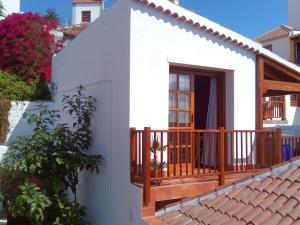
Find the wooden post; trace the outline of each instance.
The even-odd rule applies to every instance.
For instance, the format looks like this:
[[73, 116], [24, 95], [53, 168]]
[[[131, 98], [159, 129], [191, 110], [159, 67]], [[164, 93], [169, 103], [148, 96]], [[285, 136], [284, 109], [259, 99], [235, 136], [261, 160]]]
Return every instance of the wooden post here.
[[282, 129], [278, 128], [277, 131], [277, 147], [278, 159], [278, 163], [281, 163], [282, 161], [282, 154], [283, 150], [282, 139]]
[[285, 96], [283, 96], [282, 111], [282, 120], [285, 121], [286, 119], [286, 105]]
[[150, 184], [151, 186], [150, 179], [151, 172], [150, 169], [150, 165], [151, 137], [151, 129], [150, 127], [146, 127], [144, 128], [143, 137], [143, 146], [142, 153], [143, 159], [142, 157], [143, 169], [143, 200], [144, 206], [147, 206], [150, 202]]
[[[264, 59], [261, 55], [257, 54], [256, 57], [256, 130], [262, 130], [263, 128], [263, 105], [263, 94], [265, 90], [263, 89], [264, 75], [264, 69], [265, 71], [264, 64]], [[258, 164], [260, 164], [263, 168], [265, 163], [264, 157], [265, 151], [264, 153], [263, 140], [263, 133], [257, 133], [256, 140], [256, 145], [257, 157]]]
[[221, 186], [225, 184], [225, 140], [224, 135], [225, 137], [224, 127], [219, 128], [220, 131], [219, 136], [219, 138], [220, 153], [219, 160], [219, 168], [220, 172], [219, 185]]
[[133, 184], [134, 180], [135, 175], [136, 177], [137, 169], [137, 135], [136, 128], [130, 128], [130, 162], [130, 169], [131, 181]]

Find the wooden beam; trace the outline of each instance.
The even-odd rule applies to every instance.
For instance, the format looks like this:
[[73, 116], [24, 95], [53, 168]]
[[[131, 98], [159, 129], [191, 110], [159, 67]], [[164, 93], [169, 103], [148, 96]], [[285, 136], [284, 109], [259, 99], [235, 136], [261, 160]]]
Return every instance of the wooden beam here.
[[300, 82], [300, 74], [297, 72], [287, 68], [283, 65], [277, 63], [265, 57], [263, 57], [263, 59], [266, 64], [279, 71], [296, 80]]
[[299, 83], [285, 82], [281, 81], [263, 80], [261, 84], [261, 87], [265, 90], [276, 90], [281, 91], [296, 92], [300, 92], [300, 85]]
[[256, 130], [261, 130], [263, 127], [263, 94], [262, 83], [264, 79], [264, 60], [262, 56], [258, 55], [257, 54], [256, 61]]

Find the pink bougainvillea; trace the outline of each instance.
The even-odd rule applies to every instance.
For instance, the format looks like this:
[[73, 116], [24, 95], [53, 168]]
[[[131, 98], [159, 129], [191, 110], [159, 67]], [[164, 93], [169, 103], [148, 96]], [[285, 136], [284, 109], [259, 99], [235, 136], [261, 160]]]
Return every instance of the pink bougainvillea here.
[[51, 22], [45, 18], [37, 14], [29, 13], [24, 13], [22, 14], [12, 14], [0, 21], [0, 69], [9, 72], [19, 75], [21, 79], [26, 81], [29, 83], [33, 80], [40, 80], [50, 82], [51, 80], [51, 64], [52, 56], [56, 53], [63, 47], [61, 43], [55, 41], [55, 37], [51, 34], [51, 30], [56, 29], [58, 24], [54, 22]]

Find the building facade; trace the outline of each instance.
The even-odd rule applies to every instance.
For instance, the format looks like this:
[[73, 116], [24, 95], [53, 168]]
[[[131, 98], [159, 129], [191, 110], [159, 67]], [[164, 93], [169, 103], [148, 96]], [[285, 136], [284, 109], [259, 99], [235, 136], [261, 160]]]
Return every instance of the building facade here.
[[102, 0], [73, 0], [73, 4], [72, 23], [73, 25], [85, 23], [90, 23], [92, 22], [100, 16], [104, 8], [104, 1]]
[[6, 15], [8, 15], [12, 13], [19, 13], [20, 11], [20, 0], [2, 0], [2, 2], [6, 11], [5, 12]]

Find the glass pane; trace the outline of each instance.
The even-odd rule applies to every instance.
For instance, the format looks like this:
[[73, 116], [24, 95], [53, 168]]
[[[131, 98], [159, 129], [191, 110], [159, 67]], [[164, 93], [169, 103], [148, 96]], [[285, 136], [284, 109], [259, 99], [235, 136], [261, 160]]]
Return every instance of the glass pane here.
[[191, 125], [191, 113], [189, 112], [180, 112], [180, 119], [179, 123], [180, 127], [190, 127]]
[[178, 108], [177, 99], [177, 94], [175, 93], [169, 93], [169, 109], [176, 109]]
[[170, 74], [169, 77], [169, 90], [175, 90], [179, 89], [177, 87], [177, 75], [175, 74]]
[[191, 89], [191, 79], [190, 75], [179, 75], [179, 90], [182, 91], [190, 91]]
[[189, 110], [191, 109], [191, 95], [189, 94], [180, 94], [180, 109]]
[[169, 127], [177, 127], [177, 112], [171, 111], [169, 111]]

